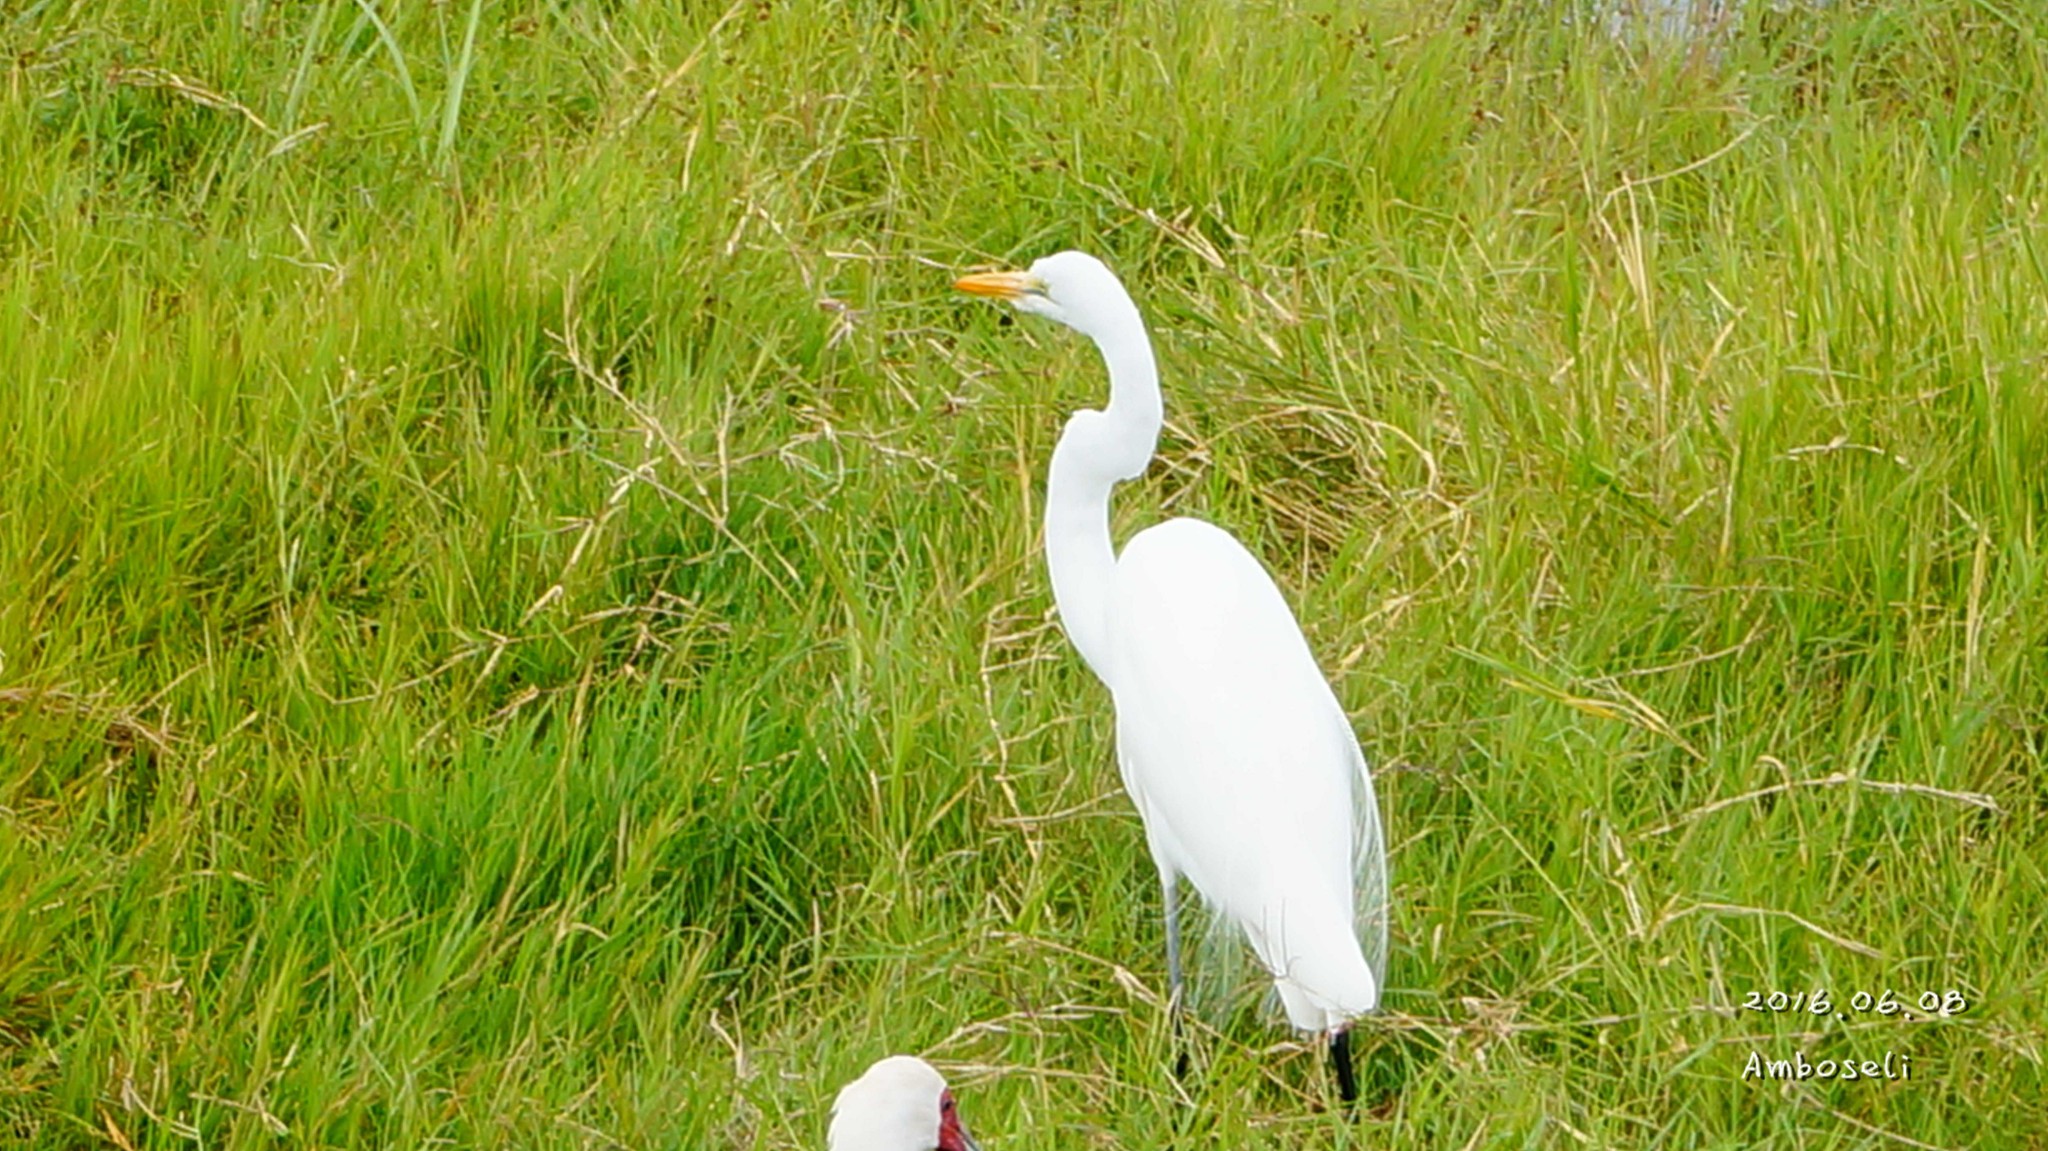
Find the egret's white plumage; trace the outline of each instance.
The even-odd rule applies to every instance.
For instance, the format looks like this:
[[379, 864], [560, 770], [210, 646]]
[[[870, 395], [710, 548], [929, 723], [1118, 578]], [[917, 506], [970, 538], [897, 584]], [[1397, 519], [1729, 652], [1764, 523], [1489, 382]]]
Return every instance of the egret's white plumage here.
[[1333, 1032], [1379, 1005], [1385, 958], [1386, 868], [1372, 781], [1348, 722], [1278, 588], [1258, 560], [1227, 532], [1199, 520], [1175, 519], [1139, 532], [1117, 556], [1109, 532], [1109, 497], [1115, 484], [1144, 473], [1164, 417], [1154, 357], [1141, 317], [1116, 276], [1095, 257], [1067, 251], [1036, 261], [1027, 272], [969, 275], [958, 287], [1064, 323], [1095, 341], [1110, 372], [1110, 403], [1071, 415], [1052, 458], [1045, 521], [1048, 565], [1063, 625], [1083, 659], [1113, 693], [1121, 775], [1141, 816], [1166, 897], [1170, 976], [1179, 991], [1176, 883], [1183, 876], [1245, 933], [1298, 1029]]
[[1379, 983], [1356, 932], [1354, 790], [1372, 787], [1347, 719], [1322, 676], [1277, 587], [1256, 560], [1231, 535], [1204, 521], [1182, 518], [1163, 523], [1134, 536], [1119, 558], [1113, 588], [1112, 668], [1119, 756], [1128, 789], [1144, 820], [1153, 855], [1163, 874], [1183, 877], [1244, 930], [1261, 963], [1270, 972], [1294, 1027], [1326, 1031], [1379, 1006]]
[[843, 1088], [835, 1101], [827, 1138], [828, 1151], [980, 1151], [960, 1120], [950, 1093], [941, 1074], [920, 1058], [898, 1054], [876, 1062], [863, 1075]]

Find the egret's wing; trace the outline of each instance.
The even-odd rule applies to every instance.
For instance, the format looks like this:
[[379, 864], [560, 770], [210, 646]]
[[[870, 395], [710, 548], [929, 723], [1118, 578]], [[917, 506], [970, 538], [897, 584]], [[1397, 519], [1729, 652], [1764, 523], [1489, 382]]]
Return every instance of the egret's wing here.
[[[1183, 883], [1181, 914], [1185, 971], [1184, 1006], [1211, 1026], [1224, 1031], [1232, 1020], [1246, 1013], [1256, 1013], [1262, 1022], [1272, 1024], [1285, 1018], [1270, 978], [1254, 960], [1242, 932], [1230, 918], [1217, 912]], [[1384, 990], [1388, 959], [1391, 908], [1388, 871], [1380, 810], [1369, 764], [1360, 752], [1355, 758], [1359, 784], [1353, 791], [1353, 842], [1357, 935], [1376, 983]]]
[[1121, 767], [1155, 846], [1175, 869], [1225, 908], [1284, 890], [1337, 886], [1348, 902], [1352, 793], [1356, 786], [1355, 743], [1338, 722], [1337, 706], [1283, 598], [1261, 566], [1229, 534], [1198, 520], [1173, 520], [1135, 536], [1118, 562], [1112, 607], [1109, 686], [1115, 698]]
[[[1355, 740], [1284, 599], [1261, 565], [1226, 532], [1198, 521], [1173, 520], [1138, 535], [1118, 560], [1111, 615], [1109, 684], [1116, 699], [1120, 762], [1156, 855], [1249, 934], [1266, 964], [1316, 963], [1359, 950], [1351, 938], [1355, 904], [1352, 814], [1361, 782]], [[1350, 976], [1332, 993], [1356, 1012], [1373, 1006]]]

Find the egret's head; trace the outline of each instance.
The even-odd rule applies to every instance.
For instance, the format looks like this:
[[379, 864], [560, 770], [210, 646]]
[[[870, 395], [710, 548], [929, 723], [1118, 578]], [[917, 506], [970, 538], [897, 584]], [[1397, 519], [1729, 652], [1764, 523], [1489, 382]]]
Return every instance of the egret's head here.
[[954, 286], [966, 293], [1010, 301], [1018, 310], [1052, 319], [1099, 340], [1121, 327], [1140, 324], [1135, 305], [1113, 272], [1096, 257], [1076, 251], [1065, 251], [1036, 260], [1027, 271], [982, 273], [961, 277]]
[[922, 1060], [905, 1054], [882, 1059], [838, 1093], [827, 1138], [828, 1151], [980, 1151], [959, 1120], [954, 1102], [941, 1074]]

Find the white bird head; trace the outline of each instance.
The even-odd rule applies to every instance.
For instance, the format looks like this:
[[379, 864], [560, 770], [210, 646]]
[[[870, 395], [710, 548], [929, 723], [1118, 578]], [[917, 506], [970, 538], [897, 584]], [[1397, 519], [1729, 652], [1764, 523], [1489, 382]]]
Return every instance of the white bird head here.
[[979, 273], [960, 278], [954, 286], [967, 293], [1008, 301], [1020, 311], [1052, 319], [1100, 341], [1106, 336], [1141, 325], [1135, 305], [1115, 274], [1096, 257], [1077, 251], [1066, 251], [1038, 259], [1025, 271]]
[[921, 1058], [898, 1054], [876, 1062], [862, 1076], [843, 1088], [836, 1099], [827, 1139], [828, 1151], [981, 1151], [958, 1117], [953, 1098], [942, 1076]]

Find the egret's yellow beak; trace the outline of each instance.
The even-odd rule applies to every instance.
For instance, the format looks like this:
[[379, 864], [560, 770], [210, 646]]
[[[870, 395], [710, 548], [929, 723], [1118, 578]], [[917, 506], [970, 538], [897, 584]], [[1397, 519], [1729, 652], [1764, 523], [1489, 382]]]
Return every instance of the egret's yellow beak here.
[[955, 287], [960, 291], [974, 295], [1007, 300], [1016, 300], [1028, 293], [1043, 291], [1043, 284], [1027, 272], [989, 272], [968, 275], [956, 280]]

